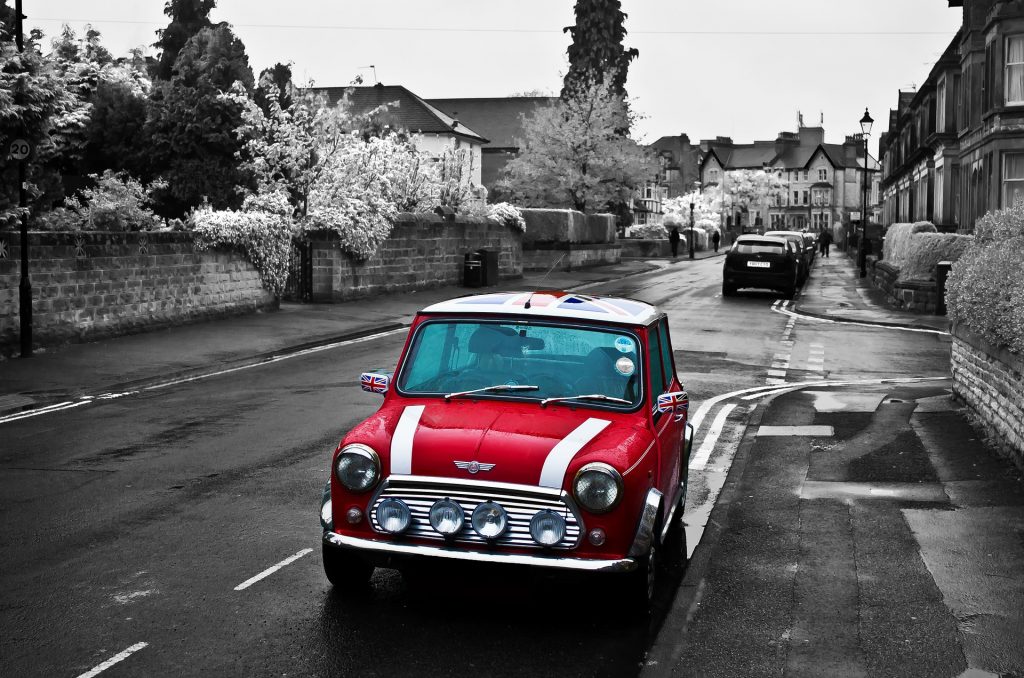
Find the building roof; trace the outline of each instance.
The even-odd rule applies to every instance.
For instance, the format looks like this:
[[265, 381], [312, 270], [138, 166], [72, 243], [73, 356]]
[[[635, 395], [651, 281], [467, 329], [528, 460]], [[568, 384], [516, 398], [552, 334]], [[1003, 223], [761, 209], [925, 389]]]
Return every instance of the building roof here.
[[477, 131], [489, 140], [484, 148], [519, 148], [517, 139], [523, 138], [522, 117], [531, 114], [540, 107], [550, 105], [559, 100], [557, 97], [505, 97], [501, 98], [458, 98], [430, 99], [426, 102], [449, 116]]
[[438, 303], [423, 309], [422, 313], [433, 314], [493, 314], [566, 319], [581, 319], [631, 325], [647, 325], [661, 315], [656, 307], [646, 303], [630, 299], [586, 295], [559, 291], [536, 291], [532, 292], [508, 292], [466, 296]]
[[346, 98], [348, 107], [354, 115], [364, 115], [383, 105], [387, 109], [378, 115], [380, 120], [395, 127], [414, 133], [441, 134], [457, 136], [485, 145], [489, 140], [473, 130], [473, 129], [440, 110], [402, 86], [388, 86], [379, 84], [367, 87], [313, 87], [311, 91], [324, 93], [328, 98], [328, 102], [333, 105]]

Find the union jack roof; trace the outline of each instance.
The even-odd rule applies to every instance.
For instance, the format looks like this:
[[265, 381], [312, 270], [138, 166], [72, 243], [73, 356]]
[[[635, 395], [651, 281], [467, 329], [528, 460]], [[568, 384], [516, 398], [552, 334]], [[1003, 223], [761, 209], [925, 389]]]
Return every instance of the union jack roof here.
[[595, 320], [633, 325], [647, 325], [659, 316], [659, 311], [655, 306], [639, 301], [624, 298], [595, 296], [550, 290], [530, 292], [505, 292], [466, 296], [438, 303], [423, 309], [422, 313], [437, 314], [494, 314]]

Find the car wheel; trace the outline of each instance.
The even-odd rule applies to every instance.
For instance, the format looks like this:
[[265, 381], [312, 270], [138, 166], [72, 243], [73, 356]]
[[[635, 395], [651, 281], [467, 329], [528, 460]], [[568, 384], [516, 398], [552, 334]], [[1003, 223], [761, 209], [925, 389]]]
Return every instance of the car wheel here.
[[645, 616], [649, 614], [654, 595], [655, 586], [658, 576], [660, 554], [656, 543], [652, 542], [648, 554], [638, 559], [638, 565], [637, 569], [625, 575], [623, 596], [625, 609], [631, 614], [638, 616]]
[[347, 591], [355, 591], [366, 587], [375, 568], [357, 555], [323, 544], [322, 548], [323, 564], [326, 577], [334, 587]]
[[687, 561], [687, 540], [683, 516], [683, 511], [685, 504], [685, 494], [680, 499], [680, 503], [672, 523], [666, 536], [664, 550], [664, 563], [667, 571], [677, 575], [686, 569]]
[[723, 282], [722, 289], [722, 296], [726, 297], [736, 296], [737, 288], [734, 286], [730, 286]]

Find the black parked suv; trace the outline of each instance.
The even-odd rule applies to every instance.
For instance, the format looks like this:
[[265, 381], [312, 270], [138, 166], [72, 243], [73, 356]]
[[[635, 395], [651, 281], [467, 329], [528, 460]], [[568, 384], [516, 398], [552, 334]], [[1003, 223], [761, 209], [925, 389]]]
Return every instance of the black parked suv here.
[[808, 277], [815, 255], [815, 244], [806, 237], [808, 234], [798, 231], [768, 231], [763, 235], [772, 236], [783, 237], [793, 242], [800, 253], [800, 271], [798, 275], [798, 283], [802, 285]]
[[723, 270], [722, 296], [733, 296], [739, 288], [765, 288], [781, 291], [786, 298], [792, 298], [796, 291], [802, 267], [802, 252], [798, 251], [797, 246], [785, 237], [748, 234], [739, 236], [726, 255]]

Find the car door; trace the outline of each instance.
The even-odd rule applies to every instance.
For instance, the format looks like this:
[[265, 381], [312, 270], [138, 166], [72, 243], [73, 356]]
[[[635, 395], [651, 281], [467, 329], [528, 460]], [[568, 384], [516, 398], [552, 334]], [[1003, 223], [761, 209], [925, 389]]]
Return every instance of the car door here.
[[676, 374], [666, 318], [662, 318], [650, 331], [648, 356], [652, 401], [655, 405], [652, 412], [659, 454], [659, 475], [656, 486], [665, 496], [663, 507], [663, 519], [677, 500], [680, 487], [681, 473], [684, 473], [686, 411], [682, 409], [659, 411], [657, 400], [660, 394], [682, 392], [683, 388]]

